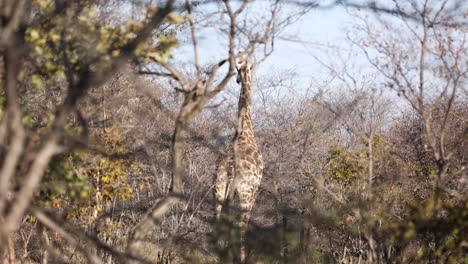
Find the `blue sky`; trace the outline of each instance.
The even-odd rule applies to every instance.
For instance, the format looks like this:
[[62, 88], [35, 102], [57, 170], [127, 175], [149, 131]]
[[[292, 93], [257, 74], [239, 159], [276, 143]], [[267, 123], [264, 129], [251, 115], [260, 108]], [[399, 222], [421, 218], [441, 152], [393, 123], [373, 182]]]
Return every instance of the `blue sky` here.
[[342, 8], [338, 7], [330, 10], [312, 10], [294, 25], [289, 28], [290, 35], [295, 36], [304, 43], [292, 41], [282, 40], [278, 40], [276, 50], [263, 67], [267, 68], [272, 67], [287, 68], [285, 69], [293, 68], [301, 78], [306, 80], [311, 78], [320, 79], [326, 79], [330, 76], [324, 68], [313, 56], [319, 57], [322, 61], [327, 62], [328, 58], [327, 54], [332, 51], [332, 46], [342, 50], [348, 49], [349, 44], [346, 38], [346, 34], [348, 27], [352, 24], [353, 18]]
[[[299, 85], [305, 87], [309, 86], [311, 82], [324, 81], [330, 78], [329, 72], [318, 62], [314, 59], [314, 55], [318, 57], [324, 62], [328, 62], [329, 56], [326, 55], [332, 50], [330, 46], [336, 47], [343, 51], [349, 48], [350, 44], [346, 39], [346, 32], [351, 27], [355, 20], [344, 8], [340, 7], [326, 10], [313, 9], [298, 21], [286, 29], [283, 33], [282, 38], [278, 38], [275, 43], [275, 50], [271, 56], [257, 70], [257, 75], [267, 75], [270, 73], [278, 74], [284, 71], [293, 70], [297, 75]], [[218, 35], [213, 29], [207, 28], [198, 28], [198, 32], [200, 53], [200, 58], [202, 65], [216, 62], [226, 57], [227, 49], [227, 44], [224, 37]], [[188, 62], [192, 61], [193, 52], [189, 39], [184, 39], [177, 53], [175, 60]], [[283, 12], [284, 16], [291, 12], [297, 11], [297, 8], [285, 6]]]

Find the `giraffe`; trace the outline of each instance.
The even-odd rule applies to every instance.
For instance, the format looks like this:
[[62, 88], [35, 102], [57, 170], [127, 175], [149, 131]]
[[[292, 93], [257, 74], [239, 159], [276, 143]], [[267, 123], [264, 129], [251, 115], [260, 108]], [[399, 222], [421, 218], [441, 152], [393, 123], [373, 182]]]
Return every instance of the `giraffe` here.
[[238, 106], [238, 123], [236, 133], [233, 140], [233, 145], [228, 156], [219, 163], [214, 189], [216, 204], [216, 218], [220, 218], [222, 209], [226, 202], [233, 199], [235, 194], [237, 196], [241, 213], [239, 224], [241, 235], [240, 239], [241, 245], [239, 258], [241, 263], [245, 263], [245, 234], [251, 211], [254, 205], [259, 186], [262, 178], [264, 165], [262, 156], [257, 146], [254, 134], [251, 117], [252, 86], [251, 79], [251, 65], [248, 59], [239, 58], [236, 65], [238, 73], [236, 82], [241, 84], [241, 88]]

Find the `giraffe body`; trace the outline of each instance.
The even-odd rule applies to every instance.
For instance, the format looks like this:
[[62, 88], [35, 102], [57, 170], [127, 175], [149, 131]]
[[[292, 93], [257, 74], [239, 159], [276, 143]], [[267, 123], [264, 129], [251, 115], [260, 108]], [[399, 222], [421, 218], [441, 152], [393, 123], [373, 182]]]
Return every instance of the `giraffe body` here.
[[234, 197], [237, 197], [238, 205], [241, 211], [241, 218], [239, 224], [241, 231], [241, 251], [240, 262], [245, 263], [245, 230], [249, 221], [251, 210], [254, 206], [259, 187], [263, 174], [264, 165], [262, 156], [257, 146], [254, 134], [251, 118], [251, 109], [252, 91], [250, 65], [247, 61], [240, 59], [237, 66], [238, 73], [237, 82], [241, 84], [241, 91], [239, 99], [238, 120], [238, 125], [233, 145], [230, 152], [227, 157], [220, 162], [215, 183], [216, 215], [219, 220], [223, 206], [228, 198], [234, 201]]

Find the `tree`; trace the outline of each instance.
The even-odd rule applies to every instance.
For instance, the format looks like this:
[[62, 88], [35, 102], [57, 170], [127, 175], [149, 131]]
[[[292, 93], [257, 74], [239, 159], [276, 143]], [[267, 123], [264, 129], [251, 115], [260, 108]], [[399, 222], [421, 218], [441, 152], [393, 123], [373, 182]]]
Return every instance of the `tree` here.
[[[178, 2], [168, 0], [155, 5], [150, 1], [95, 0], [91, 1], [1, 1], [0, 8], [0, 104], [0, 247], [2, 255], [34, 262], [168, 262], [172, 261], [215, 262], [224, 257], [213, 242], [225, 235], [232, 236], [237, 228], [229, 223], [219, 226], [211, 224], [210, 183], [226, 129], [235, 130], [232, 106], [220, 96], [229, 88], [237, 55], [253, 56], [257, 67], [274, 51], [275, 41], [290, 25], [310, 10], [332, 8], [339, 5], [374, 12], [408, 27], [408, 34], [393, 36], [396, 41], [375, 35], [370, 24], [353, 40], [363, 48], [379, 72], [374, 82], [387, 78], [386, 86], [399, 92], [411, 107], [397, 122], [387, 124], [385, 102], [381, 104], [379, 94], [367, 91], [371, 84], [366, 84], [345, 96], [304, 93], [300, 96], [275, 97], [273, 89], [295, 88], [292, 75], [268, 76], [258, 86], [262, 98], [254, 104], [265, 107], [255, 115], [260, 131], [259, 136], [268, 166], [259, 199], [259, 219], [251, 224], [250, 245], [253, 250], [252, 258], [261, 261], [321, 262], [361, 260], [393, 262], [417, 259], [458, 262], [463, 256], [464, 219], [466, 215], [463, 181], [466, 164], [464, 145], [466, 141], [466, 49], [463, 36], [466, 32], [466, 14], [460, 12], [463, 1], [443, 2], [430, 9], [427, 1], [422, 5], [415, 1], [386, 5], [370, 2], [333, 1], [327, 5], [316, 2], [270, 1], [257, 19], [255, 3], [226, 1]], [[203, 64], [199, 52], [200, 28], [208, 26], [225, 38], [220, 61]], [[193, 60], [183, 65], [178, 62], [180, 36], [186, 38], [193, 52]], [[411, 192], [419, 183], [409, 176], [421, 172], [430, 188]], [[351, 168], [353, 178], [364, 181], [340, 181], [336, 174]], [[418, 128], [414, 142], [401, 130]], [[409, 179], [398, 188], [392, 185], [394, 178]], [[330, 66], [332, 75], [341, 72], [336, 66]], [[295, 14], [284, 3], [300, 8]], [[412, 201], [420, 201], [422, 206], [408, 205]], [[354, 85], [352, 78], [340, 83]], [[427, 142], [427, 148], [421, 148], [418, 142]], [[392, 28], [391, 23], [384, 24], [387, 30]]]
[[[141, 19], [131, 19], [123, 23], [108, 17], [106, 11], [114, 5], [116, 1], [75, 2], [38, 0], [33, 2], [21, 1], [8, 1], [1, 5], [3, 17], [0, 46], [3, 61], [2, 70], [3, 104], [0, 130], [2, 165], [0, 176], [0, 210], [3, 221], [1, 230], [2, 242], [16, 229], [27, 213], [31, 213], [46, 227], [57, 232], [71, 244], [77, 246], [78, 242], [68, 233], [73, 231], [62, 229], [36, 204], [30, 204], [36, 196], [47, 171], [53, 175], [45, 178], [49, 181], [61, 174], [53, 169], [60, 167], [65, 171], [65, 178], [78, 176], [67, 176], [75, 166], [84, 167], [91, 166], [93, 177], [106, 160], [113, 163], [114, 157], [125, 153], [102, 150], [103, 161], [88, 163], [95, 158], [88, 156], [76, 157], [76, 148], [92, 149], [89, 137], [99, 134], [89, 130], [88, 113], [84, 113], [81, 104], [87, 97], [96, 95], [91, 92], [104, 83], [129, 64], [140, 73], [162, 75], [176, 80], [180, 86], [177, 90], [185, 96], [179, 113], [175, 118], [175, 129], [172, 142], [172, 185], [170, 194], [162, 198], [161, 203], [149, 211], [148, 218], [140, 222], [132, 232], [128, 243], [130, 249], [144, 227], [169, 209], [173, 203], [183, 198], [182, 179], [184, 170], [182, 164], [183, 136], [192, 118], [201, 112], [208, 101], [224, 89], [234, 73], [234, 65], [237, 54], [253, 54], [259, 46], [268, 46], [277, 29], [274, 25], [279, 4], [274, 3], [262, 34], [256, 31], [244, 32], [245, 45], [239, 50], [236, 45], [238, 19], [247, 19], [240, 15], [250, 3], [246, 2], [235, 10], [227, 0], [222, 7], [229, 17], [226, 27], [229, 44], [227, 50], [226, 58], [210, 67], [207, 73], [202, 71], [198, 59], [197, 37], [191, 3], [175, 7], [173, 1], [168, 1], [158, 6], [133, 6], [144, 14]], [[174, 37], [177, 27], [172, 25], [184, 23], [191, 33], [194, 48], [196, 79], [186, 76], [169, 62], [172, 48], [177, 47], [177, 41]], [[99, 258], [90, 247], [78, 247], [90, 262], [100, 262]], [[97, 247], [119, 256], [125, 254], [100, 245], [98, 240], [91, 243]], [[229, 66], [222, 79], [218, 82], [218, 71], [225, 63]], [[156, 69], [150, 73], [138, 69], [144, 67]], [[103, 141], [114, 132], [104, 131]], [[100, 178], [101, 183], [93, 183], [97, 189], [107, 178]], [[43, 192], [50, 194], [54, 192], [48, 185]], [[120, 165], [114, 164], [107, 169], [117, 170]], [[129, 253], [126, 257], [132, 259], [140, 258]], [[179, 14], [173, 13], [176, 8], [182, 10]], [[80, 195], [90, 195], [81, 189]], [[266, 49], [266, 57], [272, 47]], [[93, 238], [80, 237], [88, 241]], [[51, 105], [46, 100], [53, 100]], [[103, 193], [96, 189], [96, 194]]]

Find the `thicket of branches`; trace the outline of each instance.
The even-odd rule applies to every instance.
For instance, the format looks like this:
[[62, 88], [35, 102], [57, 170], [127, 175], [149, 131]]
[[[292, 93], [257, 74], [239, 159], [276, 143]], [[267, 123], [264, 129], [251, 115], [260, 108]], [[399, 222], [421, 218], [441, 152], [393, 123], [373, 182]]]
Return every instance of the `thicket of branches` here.
[[[287, 36], [289, 26], [313, 9], [348, 8], [361, 18], [348, 34], [350, 45], [364, 55], [372, 69], [354, 68], [340, 56], [332, 57], [331, 63], [315, 58], [320, 65], [329, 72], [330, 80], [301, 91], [293, 69], [273, 75], [254, 75], [254, 130], [265, 160], [265, 169], [261, 187], [247, 235], [248, 262], [276, 263], [466, 263], [468, 210], [467, 190], [468, 90], [467, 5], [462, 1], [396, 0], [391, 3], [338, 1], [329, 3], [298, 1], [235, 2], [229, 1], [165, 1], [155, 4], [151, 1], [85, 1], [20, 0], [0, 2], [0, 256], [3, 263], [203, 263], [232, 262], [239, 242], [236, 217], [214, 221], [213, 178], [220, 158], [229, 147], [236, 128], [238, 86], [233, 81], [237, 56], [250, 57], [258, 70], [274, 51], [276, 41]], [[221, 37], [221, 60], [203, 64], [199, 54], [200, 30], [211, 30]], [[176, 48], [182, 43], [191, 50], [189, 56]]]

